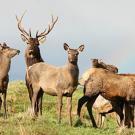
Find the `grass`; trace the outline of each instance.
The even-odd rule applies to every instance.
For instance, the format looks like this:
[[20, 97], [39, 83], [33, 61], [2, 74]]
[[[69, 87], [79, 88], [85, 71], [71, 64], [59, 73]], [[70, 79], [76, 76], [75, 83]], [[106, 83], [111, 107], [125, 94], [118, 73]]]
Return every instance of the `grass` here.
[[[64, 102], [62, 114], [62, 123], [59, 125], [57, 122], [56, 101], [56, 97], [48, 96], [50, 95], [45, 95], [43, 101], [43, 115], [38, 117], [39, 118], [33, 119], [29, 114], [28, 109], [30, 106], [30, 102], [28, 96], [27, 89], [24, 82], [22, 81], [15, 81], [10, 83], [8, 88], [7, 101], [8, 119], [5, 119], [2, 117], [3, 113], [3, 106], [0, 115], [0, 135], [109, 135], [114, 135], [118, 134], [123, 135], [131, 135], [135, 134], [135, 129], [118, 129], [117, 126], [116, 121], [110, 118], [106, 118], [105, 124], [103, 128], [97, 129], [93, 128], [89, 119], [89, 117], [85, 107], [83, 107], [83, 112], [82, 110], [83, 116], [83, 124], [76, 127], [75, 126], [71, 127], [68, 124], [68, 119], [66, 113], [66, 100], [64, 97]], [[76, 111], [78, 99], [81, 97], [83, 92], [79, 89], [74, 93], [73, 100], [73, 107], [72, 111], [73, 121], [73, 125], [75, 125], [77, 121]]]

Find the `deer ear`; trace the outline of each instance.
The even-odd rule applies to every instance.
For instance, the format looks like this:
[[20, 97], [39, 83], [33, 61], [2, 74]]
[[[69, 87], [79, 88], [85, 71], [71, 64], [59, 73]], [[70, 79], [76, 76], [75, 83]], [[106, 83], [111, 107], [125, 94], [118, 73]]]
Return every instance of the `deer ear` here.
[[21, 37], [24, 42], [27, 42], [29, 40], [22, 34], [21, 33]]
[[65, 42], [64, 45], [63, 45], [65, 50], [67, 51], [69, 48], [69, 47]]
[[38, 38], [39, 44], [43, 44], [45, 42], [46, 38], [45, 35], [44, 37], [40, 37]]
[[3, 47], [7, 47], [7, 45], [4, 41], [3, 46]]
[[2, 50], [2, 44], [0, 42], [0, 50]]
[[84, 45], [81, 45], [78, 49], [79, 52], [82, 52], [84, 48]]

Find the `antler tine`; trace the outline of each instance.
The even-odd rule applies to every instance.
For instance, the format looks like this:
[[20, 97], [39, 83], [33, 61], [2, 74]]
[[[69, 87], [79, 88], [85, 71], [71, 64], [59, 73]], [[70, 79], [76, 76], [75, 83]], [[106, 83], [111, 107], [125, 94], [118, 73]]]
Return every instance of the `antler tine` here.
[[46, 28], [43, 32], [38, 35], [38, 31], [37, 31], [36, 35], [37, 39], [39, 37], [45, 36]]
[[50, 34], [48, 33], [52, 30], [58, 19], [58, 16], [54, 21], [54, 17], [52, 15], [52, 19], [51, 24], [48, 25], [48, 29], [47, 32], [45, 28], [45, 31], [38, 35], [36, 36], [38, 37], [47, 36], [45, 35]]
[[58, 16], [55, 20], [55, 22], [53, 17], [52, 15], [52, 24], [49, 24], [49, 26], [48, 31], [44, 34], [46, 35], [52, 30], [54, 26], [58, 19]]
[[52, 14], [51, 18], [52, 16], [52, 23], [54, 20], [54, 18]]
[[18, 28], [24, 36], [30, 37], [29, 36], [29, 35], [24, 29], [21, 25], [22, 20], [24, 15], [26, 11], [25, 11], [21, 17], [20, 20], [16, 15], [16, 17], [18, 24]]
[[38, 35], [38, 31], [37, 30], [36, 36], [37, 38], [40, 37], [44, 36], [44, 34], [46, 31], [46, 29]]
[[38, 36], [38, 30], [36, 33], [36, 39]]
[[31, 29], [29, 29], [29, 35], [31, 38]]
[[99, 62], [102, 62], [102, 59], [99, 59]]

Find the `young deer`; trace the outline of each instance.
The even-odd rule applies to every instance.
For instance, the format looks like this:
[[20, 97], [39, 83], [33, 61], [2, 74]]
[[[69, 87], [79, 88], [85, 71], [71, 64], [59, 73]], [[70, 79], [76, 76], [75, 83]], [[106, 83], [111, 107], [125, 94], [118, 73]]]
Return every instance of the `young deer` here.
[[57, 96], [58, 98], [58, 121], [60, 124], [61, 120], [62, 101], [62, 97], [65, 96], [67, 97], [67, 108], [68, 112], [69, 120], [70, 125], [72, 125], [71, 111], [72, 107], [72, 95], [76, 88], [78, 84], [79, 69], [78, 66], [77, 62], [78, 60], [78, 56], [79, 52], [82, 52], [84, 48], [84, 45], [82, 45], [77, 49], [71, 49], [65, 42], [64, 45], [64, 49], [67, 51], [68, 55], [68, 63], [64, 66], [60, 67], [56, 67], [42, 62], [40, 63], [35, 64], [29, 68], [28, 73], [28, 77], [32, 85], [33, 90], [32, 103], [32, 110], [34, 115], [38, 114], [37, 113], [37, 109], [36, 111], [35, 106], [37, 99], [38, 93], [41, 89], [46, 93], [53, 96]]
[[[6, 107], [6, 97], [8, 84], [9, 80], [9, 76], [8, 73], [10, 69], [11, 62], [11, 58], [12, 58], [16, 55], [20, 53], [20, 51], [16, 49], [11, 48], [6, 45], [6, 43], [3, 43], [3, 45], [0, 44], [0, 68], [1, 66], [0, 71], [0, 93], [2, 93], [3, 97], [4, 114], [4, 117], [7, 118]], [[1, 97], [0, 100], [0, 107], [2, 103]]]
[[[26, 75], [27, 73], [27, 69], [34, 64], [39, 62], [43, 62], [43, 60], [41, 56], [40, 51], [39, 45], [45, 41], [46, 37], [50, 32], [53, 28], [58, 19], [58, 16], [55, 20], [52, 15], [52, 22], [48, 25], [48, 29], [44, 29], [46, 30], [44, 31], [39, 34], [38, 35], [38, 31], [37, 30], [36, 36], [34, 39], [31, 35], [31, 30], [29, 30], [29, 33], [24, 29], [21, 23], [22, 23], [22, 21], [24, 14], [23, 14], [21, 18], [20, 16], [20, 20], [18, 17], [16, 17], [18, 25], [18, 29], [20, 30], [22, 39], [27, 45], [27, 47], [25, 51], [25, 57], [26, 67], [27, 65], [26, 70]], [[40, 107], [40, 113], [42, 116], [42, 102], [43, 92], [41, 89], [38, 94], [40, 98], [39, 97], [36, 103], [36, 105], [37, 113], [39, 110]], [[26, 87], [27, 85], [30, 101], [31, 101], [32, 96], [33, 92], [31, 87], [31, 83], [30, 85], [28, 78], [27, 80], [27, 76], [25, 77], [26, 83]]]

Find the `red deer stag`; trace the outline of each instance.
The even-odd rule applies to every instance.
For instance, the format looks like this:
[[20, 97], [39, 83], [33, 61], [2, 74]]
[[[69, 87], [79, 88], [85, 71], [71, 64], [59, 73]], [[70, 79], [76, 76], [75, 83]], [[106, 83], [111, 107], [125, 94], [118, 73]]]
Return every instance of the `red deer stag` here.
[[84, 45], [82, 45], [77, 49], [71, 49], [65, 42], [64, 44], [64, 49], [67, 51], [68, 55], [68, 62], [65, 66], [61, 67], [56, 67], [42, 62], [40, 63], [35, 64], [29, 68], [28, 73], [28, 77], [32, 85], [33, 90], [32, 103], [32, 110], [34, 115], [38, 114], [37, 113], [35, 108], [35, 104], [39, 90], [41, 89], [46, 93], [53, 96], [57, 96], [58, 98], [58, 121], [60, 124], [61, 120], [62, 100], [62, 97], [65, 96], [67, 97], [67, 106], [69, 118], [69, 124], [72, 125], [71, 111], [72, 107], [72, 95], [76, 88], [78, 84], [79, 69], [78, 66], [77, 62], [78, 60], [78, 56], [79, 52], [82, 52], [84, 48]]
[[[4, 117], [7, 118], [6, 107], [6, 101], [7, 89], [9, 80], [9, 76], [8, 73], [10, 69], [11, 62], [11, 58], [12, 58], [16, 55], [20, 53], [20, 51], [16, 49], [10, 48], [10, 47], [5, 44], [7, 43], [3, 43], [3, 45], [0, 44], [0, 65], [1, 69], [0, 70], [0, 93], [2, 93], [3, 97], [4, 114]], [[1, 102], [2, 104], [2, 101], [0, 98]]]
[[[80, 113], [82, 105], [86, 102], [87, 102], [87, 108], [91, 119], [94, 127], [96, 127], [96, 125], [92, 112], [92, 106], [99, 94], [101, 95], [108, 100], [110, 100], [113, 107], [113, 111], [115, 111], [120, 117], [120, 126], [123, 126], [124, 124], [123, 106], [123, 102], [124, 103], [130, 107], [135, 101], [135, 81], [132, 77], [126, 76], [121, 75], [112, 73], [104, 69], [100, 68], [91, 68], [89, 72], [89, 78], [87, 82], [85, 84], [84, 91], [84, 95], [78, 102], [78, 116], [80, 116]], [[131, 128], [133, 125], [132, 123]], [[129, 114], [131, 113], [129, 112], [128, 112]]]
[[[47, 34], [51, 33], [50, 32], [53, 28], [58, 19], [58, 16], [55, 20], [53, 16], [52, 17], [52, 22], [48, 25], [48, 29], [44, 29], [46, 30], [44, 31], [39, 34], [38, 35], [38, 31], [37, 30], [36, 36], [34, 39], [31, 35], [31, 30], [29, 30], [29, 33], [24, 29], [22, 25], [22, 21], [24, 14], [23, 14], [21, 18], [20, 16], [20, 19], [16, 16], [17, 21], [18, 25], [18, 29], [20, 30], [22, 39], [27, 45], [27, 47], [25, 51], [25, 60], [27, 68], [26, 71], [27, 73], [27, 69], [34, 64], [39, 62], [43, 62], [43, 60], [41, 56], [40, 51], [39, 45], [45, 41]], [[36, 103], [36, 107], [38, 113], [39, 110], [41, 115], [42, 115], [42, 102], [43, 92], [41, 89], [38, 94], [38, 98], [39, 97]], [[31, 100], [33, 92], [32, 93], [31, 85], [26, 77], [25, 76], [26, 83], [26, 87], [27, 85], [30, 101], [32, 102]], [[40, 107], [40, 111], [39, 109]]]

